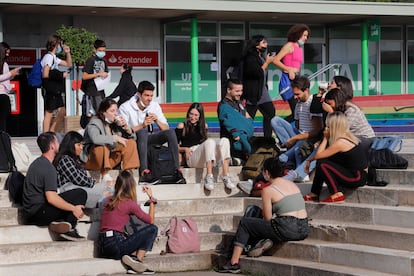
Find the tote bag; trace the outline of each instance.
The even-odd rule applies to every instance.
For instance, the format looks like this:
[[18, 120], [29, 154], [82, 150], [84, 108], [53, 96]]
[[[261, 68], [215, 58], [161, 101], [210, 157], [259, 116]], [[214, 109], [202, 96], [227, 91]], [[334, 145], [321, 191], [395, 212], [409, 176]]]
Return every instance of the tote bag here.
[[167, 243], [167, 252], [176, 253], [188, 253], [193, 252], [195, 253], [200, 252], [200, 241], [197, 224], [190, 218], [186, 218], [180, 219], [175, 216], [170, 219], [170, 220], [163, 232], [168, 238]]

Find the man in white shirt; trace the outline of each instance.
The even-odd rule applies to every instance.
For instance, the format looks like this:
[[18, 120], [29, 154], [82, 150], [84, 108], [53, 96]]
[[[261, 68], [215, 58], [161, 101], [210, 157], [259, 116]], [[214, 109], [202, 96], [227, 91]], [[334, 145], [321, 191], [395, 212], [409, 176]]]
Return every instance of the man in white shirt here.
[[[180, 184], [186, 183], [179, 166], [179, 158], [177, 137], [174, 130], [170, 129], [167, 121], [160, 106], [157, 102], [152, 101], [155, 88], [153, 84], [148, 81], [141, 81], [138, 86], [138, 92], [128, 101], [122, 104], [119, 109], [120, 113], [126, 120], [128, 125], [132, 126], [132, 130], [136, 132], [138, 150], [140, 161], [140, 184], [156, 184], [160, 180], [153, 176], [148, 166], [147, 153], [147, 149], [149, 145], [157, 144], [161, 145], [168, 141], [168, 146], [173, 156], [176, 174], [175, 183]], [[161, 131], [155, 133], [151, 132], [154, 122]]]

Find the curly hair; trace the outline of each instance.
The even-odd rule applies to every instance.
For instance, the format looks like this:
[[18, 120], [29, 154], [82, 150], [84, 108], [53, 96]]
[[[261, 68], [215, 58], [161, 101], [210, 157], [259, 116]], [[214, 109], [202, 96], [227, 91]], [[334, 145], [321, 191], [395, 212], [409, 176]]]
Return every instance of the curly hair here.
[[307, 25], [303, 24], [295, 24], [297, 25], [293, 25], [289, 30], [287, 34], [287, 38], [288, 42], [297, 42], [302, 36], [305, 31], [308, 31], [308, 36], [310, 36], [311, 32], [309, 27]]

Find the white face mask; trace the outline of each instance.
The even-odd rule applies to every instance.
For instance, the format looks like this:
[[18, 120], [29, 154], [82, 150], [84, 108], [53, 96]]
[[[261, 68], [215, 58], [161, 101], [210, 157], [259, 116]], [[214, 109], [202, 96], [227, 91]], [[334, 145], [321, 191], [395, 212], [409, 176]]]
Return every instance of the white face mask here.
[[304, 44], [304, 43], [300, 38], [298, 41], [299, 46], [303, 46]]
[[144, 109], [148, 106], [145, 105], [141, 99], [140, 98], [140, 103], [143, 107]]
[[109, 123], [107, 124], [112, 124], [113, 122], [109, 120], [109, 119], [105, 117], [105, 122]]

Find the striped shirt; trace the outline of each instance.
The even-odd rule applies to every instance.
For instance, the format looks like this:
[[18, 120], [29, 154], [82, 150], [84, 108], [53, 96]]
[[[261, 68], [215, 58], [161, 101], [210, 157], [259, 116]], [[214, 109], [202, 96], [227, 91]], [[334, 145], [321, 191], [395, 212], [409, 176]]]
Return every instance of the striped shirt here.
[[294, 119], [300, 123], [298, 124], [300, 133], [307, 133], [311, 131], [312, 129], [312, 117], [322, 117], [322, 113], [311, 113], [310, 110], [311, 105], [313, 97], [311, 94], [306, 102], [299, 102], [297, 103], [295, 108]]

